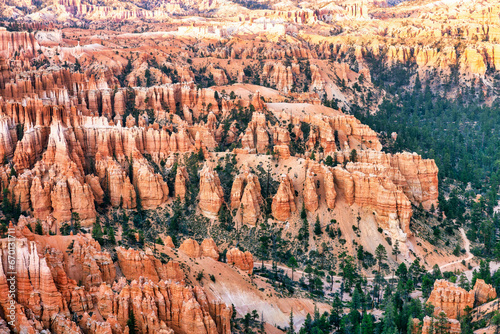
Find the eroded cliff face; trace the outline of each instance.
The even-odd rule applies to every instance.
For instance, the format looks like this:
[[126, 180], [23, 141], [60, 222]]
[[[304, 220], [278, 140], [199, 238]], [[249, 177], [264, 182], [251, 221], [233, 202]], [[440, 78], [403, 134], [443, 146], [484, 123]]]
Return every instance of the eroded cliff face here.
[[220, 182], [217, 172], [212, 169], [209, 165], [205, 165], [203, 169], [200, 172], [199, 202], [199, 208], [202, 214], [210, 218], [216, 218], [221, 206], [224, 201], [224, 193], [222, 188]]
[[[132, 312], [135, 316], [137, 329], [141, 333], [230, 333], [230, 321], [232, 310], [224, 304], [208, 297], [200, 286], [187, 286], [184, 281], [184, 272], [174, 260], [165, 264], [155, 257], [133, 249], [117, 248], [118, 261], [114, 264], [109, 253], [102, 250], [96, 241], [83, 235], [67, 236], [35, 236], [26, 227], [23, 230], [17, 229], [16, 250], [16, 266], [17, 276], [16, 283], [17, 299], [14, 304], [17, 321], [9, 328], [17, 333], [34, 333], [45, 328], [57, 333], [127, 333], [129, 329], [127, 323]], [[11, 303], [8, 298], [7, 265], [8, 244], [5, 238], [0, 244], [1, 248], [0, 256], [3, 264], [0, 268], [0, 290], [5, 292], [0, 299], [0, 306], [7, 315]], [[207, 240], [203, 244], [203, 256], [218, 257], [218, 250], [213, 240]], [[238, 267], [245, 262], [237, 257], [234, 261]], [[120, 267], [120, 274], [115, 270]], [[245, 255], [251, 259], [251, 255]]]
[[[39, 47], [32, 35], [1, 32], [0, 50], [14, 58], [0, 58], [0, 182], [3, 199], [27, 216], [18, 220], [18, 227], [42, 225], [43, 236], [34, 236], [26, 227], [19, 239], [21, 251], [17, 332], [36, 332], [45, 328], [57, 333], [126, 333], [127, 321], [132, 309], [141, 333], [228, 333], [231, 310], [197, 285], [185, 263], [205, 262], [218, 267], [219, 249], [214, 239], [182, 238], [175, 261], [157, 257], [152, 250], [121, 247], [104, 249], [90, 237], [79, 235], [61, 236], [61, 226], [79, 221], [88, 232], [104, 210], [159, 210], [168, 218], [185, 210], [200, 218], [201, 223], [216, 227], [224, 220], [229, 220], [238, 228], [261, 228], [262, 223], [285, 228], [295, 238], [300, 222], [300, 209], [303, 204], [308, 219], [317, 217], [323, 227], [339, 215], [351, 227], [350, 216], [354, 210], [368, 212], [393, 241], [399, 240], [403, 251], [409, 237], [413, 205], [429, 209], [437, 205], [438, 191], [437, 167], [434, 162], [409, 153], [384, 154], [378, 134], [351, 115], [320, 105], [322, 96], [340, 92], [330, 79], [336, 76], [347, 85], [359, 82], [363, 89], [372, 89], [369, 72], [364, 59], [370, 57], [367, 46], [353, 48], [358, 65], [337, 62], [352, 51], [341, 43], [322, 44], [312, 47], [299, 43], [277, 47], [266, 42], [260, 47], [206, 46], [204, 57], [220, 53], [220, 59], [248, 60], [248, 68], [235, 61], [235, 68], [226, 68], [227, 61], [210, 63], [203, 71], [195, 58], [191, 67], [173, 56], [167, 59], [152, 45], [152, 55], [140, 52], [129, 61], [122, 53], [120, 35], [110, 38], [117, 43], [117, 54], [99, 46], [57, 46], [57, 40]], [[210, 233], [226, 253], [227, 263], [240, 274], [252, 274], [254, 260], [251, 253], [232, 247], [231, 239], [223, 243]], [[471, 51], [454, 62], [468, 71], [481, 66], [480, 57]], [[391, 64], [412, 59], [414, 51], [396, 47]], [[355, 6], [344, 8], [349, 17], [366, 19], [366, 10]], [[419, 67], [439, 60], [432, 51], [418, 55]], [[296, 12], [293, 20], [317, 20], [320, 13]], [[483, 301], [492, 297], [491, 291], [485, 286], [477, 288], [477, 300]], [[259, 81], [250, 72], [260, 71], [254, 60], [271, 56], [263, 62]], [[172, 237], [164, 239], [167, 248], [175, 248]], [[9, 45], [16, 45], [18, 54], [14, 55]], [[132, 46], [137, 35], [126, 41]], [[332, 64], [325, 68], [326, 59], [332, 59]], [[41, 31], [38, 36], [42, 37], [50, 32]], [[199, 50], [184, 50], [196, 54]]]
[[[404, 233], [408, 234], [411, 215], [410, 202], [428, 209], [437, 203], [437, 169], [434, 162], [407, 153], [391, 155], [382, 153], [377, 134], [352, 116], [333, 111], [290, 113], [269, 112], [258, 89], [248, 96], [228, 96], [220, 90], [197, 88], [194, 83], [195, 71], [170, 65], [164, 72], [177, 71], [181, 83], [158, 80], [150, 87], [121, 88], [113, 67], [81, 73], [64, 68], [51, 71], [39, 71], [32, 77], [18, 75], [0, 80], [2, 90], [0, 139], [0, 158], [9, 162], [1, 171], [2, 188], [7, 189], [9, 201], [19, 203], [22, 210], [41, 220], [54, 218], [59, 225], [78, 217], [84, 226], [90, 226], [96, 217], [96, 205], [107, 205], [129, 209], [154, 209], [176, 198], [185, 199], [190, 178], [182, 162], [185, 156], [200, 151], [209, 160], [220, 145], [234, 145], [232, 152], [237, 155], [274, 153], [277, 158], [285, 160], [302, 158], [316, 152], [318, 161], [334, 155], [339, 163], [349, 161], [352, 148], [357, 150], [357, 161], [348, 163], [344, 170], [325, 170], [325, 199], [330, 210], [334, 207], [339, 188], [348, 202], [375, 208], [380, 226], [404, 240]], [[198, 196], [200, 213], [215, 220], [222, 205], [230, 206], [244, 224], [255, 225], [262, 213], [262, 189], [257, 178], [246, 171], [236, 178], [231, 190], [231, 203], [223, 203], [229, 189], [222, 189], [215, 166], [211, 161], [200, 171]], [[272, 210], [276, 220], [287, 220], [296, 210], [296, 199], [303, 199], [307, 210], [312, 213], [322, 206], [316, 183], [320, 180], [306, 172], [306, 187], [297, 189], [292, 183], [283, 181], [274, 197]], [[304, 66], [293, 63], [288, 67], [266, 64], [262, 75], [285, 91], [294, 81], [282, 77], [299, 77], [305, 70]], [[9, 50], [10, 44], [21, 47], [23, 56], [29, 59], [35, 58], [39, 52], [32, 35], [3, 32], [6, 42], [0, 49]], [[329, 48], [323, 45], [316, 52], [306, 51], [294, 45], [282, 54], [311, 58], [348, 52], [340, 46]], [[140, 78], [152, 58], [147, 55], [142, 55], [133, 61], [132, 70]], [[238, 108], [255, 109], [248, 124], [238, 124], [235, 117]], [[310, 69], [314, 87], [323, 88], [321, 68], [311, 64]], [[175, 181], [168, 186], [168, 172], [176, 161], [178, 165]], [[304, 153], [297, 153], [294, 144], [298, 140], [305, 140]], [[315, 103], [314, 96], [298, 94], [296, 98]], [[17, 63], [4, 63], [4, 67], [21, 71]], [[301, 133], [304, 122], [310, 127], [307, 134]], [[361, 59], [365, 51], [356, 48], [356, 56]], [[17, 176], [10, 176], [10, 166], [15, 169]], [[249, 49], [246, 54], [251, 57], [257, 50]], [[350, 80], [351, 74], [344, 73], [345, 78]], [[130, 105], [135, 108], [132, 116]]]
[[427, 316], [420, 323], [418, 319], [414, 319], [414, 326], [412, 330], [413, 333], [421, 332], [426, 334], [431, 333], [437, 324], [437, 319], [443, 311], [448, 319], [445, 325], [449, 333], [461, 333], [461, 324], [458, 319], [464, 314], [466, 308], [472, 309], [496, 298], [496, 290], [490, 285], [485, 283], [483, 279], [478, 279], [475, 284], [474, 288], [469, 292], [445, 280], [437, 280], [427, 302], [435, 307], [433, 317]]
[[474, 294], [463, 289], [445, 280], [437, 280], [434, 285], [434, 288], [429, 297], [428, 302], [434, 305], [434, 315], [437, 316], [442, 312], [446, 314], [448, 318], [456, 319], [463, 314], [465, 308], [467, 307], [474, 308]]
[[231, 265], [231, 264], [235, 266], [241, 270], [251, 275], [253, 271], [253, 267], [254, 263], [252, 254], [247, 251], [243, 252], [237, 248], [230, 248], [226, 254], [227, 263]]
[[248, 166], [244, 166], [242, 169], [242, 173], [237, 175], [234, 180], [231, 190], [231, 209], [236, 209], [238, 214], [240, 215], [243, 223], [246, 224], [255, 225], [260, 215], [263, 202], [260, 183], [257, 176], [249, 171]]
[[495, 290], [491, 285], [487, 284], [482, 280], [478, 279], [473, 289], [469, 292], [445, 280], [437, 280], [427, 302], [435, 306], [434, 315], [437, 316], [443, 311], [449, 319], [455, 319], [464, 314], [464, 309], [467, 307], [473, 308], [496, 298], [496, 294]]
[[280, 177], [280, 184], [278, 190], [276, 194], [273, 198], [272, 205], [272, 212], [274, 217], [278, 220], [283, 221], [289, 218], [293, 212], [297, 211], [295, 200], [295, 195], [293, 185], [288, 175], [283, 173]]
[[[415, 334], [417, 331], [422, 333], [423, 334], [428, 334], [432, 332], [436, 325], [436, 320], [428, 316], [426, 316], [423, 320], [423, 324], [420, 329], [418, 325], [415, 326]], [[446, 326], [447, 333], [454, 334], [462, 333], [461, 332], [461, 326], [459, 321], [455, 319], [448, 319], [448, 320], [445, 326]]]

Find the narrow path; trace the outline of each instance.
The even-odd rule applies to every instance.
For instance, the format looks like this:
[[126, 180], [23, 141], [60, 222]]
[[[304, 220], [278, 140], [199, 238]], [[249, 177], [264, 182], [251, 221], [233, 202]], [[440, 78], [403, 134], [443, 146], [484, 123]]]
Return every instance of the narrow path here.
[[[459, 228], [459, 229], [466, 253], [466, 257], [440, 266], [441, 271], [446, 268], [460, 263], [463, 261], [467, 261], [471, 260], [474, 256], [470, 251], [470, 242], [467, 237], [463, 228]], [[292, 270], [287, 266], [281, 265], [277, 265], [277, 268], [283, 270], [286, 275], [291, 279]], [[299, 281], [300, 277], [308, 275], [304, 271], [300, 270], [294, 270], [294, 281]], [[327, 279], [323, 279], [324, 284], [325, 288], [325, 292], [331, 292], [330, 288], [326, 287], [332, 284], [325, 281]], [[254, 264], [254, 268], [257, 269], [261, 268], [263, 262], [257, 262]], [[272, 271], [272, 263], [264, 262], [264, 266], [269, 270], [270, 268]], [[334, 281], [338, 281], [343, 280], [341, 276], [335, 275], [337, 276], [333, 276]], [[387, 280], [395, 278], [396, 277], [392, 274], [383, 277]], [[367, 277], [367, 281], [372, 281], [375, 277]], [[337, 290], [335, 287], [333, 291]]]
[[466, 252], [466, 257], [462, 259], [445, 264], [441, 266], [440, 265], [440, 270], [443, 271], [443, 269], [453, 265], [461, 263], [463, 261], [467, 261], [471, 260], [474, 256], [470, 251], [470, 242], [467, 237], [463, 229], [464, 228], [459, 228]]

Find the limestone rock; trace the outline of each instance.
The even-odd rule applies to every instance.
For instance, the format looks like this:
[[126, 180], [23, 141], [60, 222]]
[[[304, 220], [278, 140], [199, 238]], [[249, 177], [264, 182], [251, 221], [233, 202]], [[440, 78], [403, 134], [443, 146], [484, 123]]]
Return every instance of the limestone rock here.
[[495, 289], [492, 285], [488, 284], [487, 284], [481, 279], [477, 279], [473, 289], [472, 288], [472, 292], [474, 295], [475, 301], [475, 305], [476, 307], [497, 298], [497, 294]]
[[118, 263], [121, 269], [123, 274], [130, 280], [137, 279], [140, 277], [146, 277], [150, 279], [155, 282], [158, 282], [160, 278], [155, 268], [156, 265], [154, 261], [147, 255], [144, 252], [132, 249], [127, 250], [122, 247], [117, 247], [116, 250], [118, 258]]
[[133, 164], [133, 181], [134, 185], [137, 190], [137, 195], [141, 199], [141, 203], [144, 208], [149, 209], [155, 208], [167, 200], [169, 190], [167, 184], [163, 180], [162, 176], [155, 173], [153, 169], [145, 159], [140, 158], [138, 159], [134, 159]]
[[263, 202], [261, 191], [260, 183], [257, 176], [249, 171], [247, 166], [244, 166], [240, 174], [235, 177], [231, 191], [231, 209], [237, 209], [242, 218], [242, 222], [246, 224], [255, 225], [260, 214], [260, 207]]
[[334, 209], [335, 207], [335, 202], [337, 195], [335, 188], [334, 177], [332, 172], [329, 168], [325, 167], [324, 168], [324, 176], [325, 194], [325, 198], [327, 205], [328, 209]]
[[306, 210], [310, 212], [315, 212], [318, 208], [319, 203], [318, 202], [318, 195], [316, 189], [316, 183], [314, 178], [314, 174], [309, 168], [306, 173], [303, 193], [304, 199], [304, 205]]
[[469, 292], [445, 280], [437, 280], [427, 302], [434, 305], [434, 316], [438, 318], [440, 312], [444, 312], [448, 318], [455, 319], [464, 314], [464, 310], [467, 306], [473, 309], [474, 305], [474, 292]]
[[283, 221], [289, 218], [292, 212], [296, 211], [295, 197], [292, 183], [290, 179], [287, 174], [282, 174], [280, 178], [281, 182], [277, 192], [273, 198], [272, 207], [272, 211], [274, 218], [278, 220]]
[[189, 179], [186, 168], [183, 166], [178, 166], [177, 169], [175, 180], [175, 185], [174, 194], [176, 198], [180, 198], [182, 202], [185, 199], [187, 190], [186, 184]]
[[340, 190], [342, 190], [345, 199], [348, 204], [351, 205], [354, 203], [354, 181], [352, 175], [346, 170], [338, 166], [333, 169], [335, 183]]
[[215, 241], [211, 238], [207, 239], [204, 239], [201, 245], [201, 255], [206, 257], [210, 257], [217, 261], [219, 258], [219, 251]]
[[216, 218], [221, 207], [224, 201], [224, 195], [223, 191], [218, 175], [210, 166], [206, 164], [200, 172], [199, 206], [201, 213], [205, 216], [209, 218]]
[[[459, 321], [455, 319], [448, 319], [446, 326], [447, 333], [452, 334], [459, 334], [463, 331], [461, 331], [461, 326]], [[420, 333], [425, 334], [430, 334], [431, 330], [431, 327], [434, 326], [434, 331], [435, 329], [437, 320], [432, 318], [428, 316], [425, 316], [423, 320], [423, 325]], [[431, 326], [432, 321], [435, 323]]]
[[248, 273], [248, 274], [252, 274], [253, 270], [253, 257], [251, 253], [247, 251], [243, 252], [237, 248], [234, 247], [227, 251], [226, 255], [227, 263], [235, 265], [239, 269]]
[[[200, 249], [200, 245], [195, 240], [191, 239], [185, 239], [179, 248], [180, 252], [181, 251], [188, 256], [192, 258], [197, 258], [201, 256], [202, 254], [202, 249]], [[210, 246], [209, 242], [204, 246]], [[206, 251], [210, 252], [208, 249]]]

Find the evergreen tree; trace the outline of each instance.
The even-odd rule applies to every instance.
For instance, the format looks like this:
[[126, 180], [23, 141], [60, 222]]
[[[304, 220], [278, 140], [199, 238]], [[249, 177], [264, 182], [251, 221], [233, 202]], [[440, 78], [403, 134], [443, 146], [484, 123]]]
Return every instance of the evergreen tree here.
[[387, 252], [385, 248], [382, 244], [379, 244], [376, 249], [375, 252], [376, 257], [378, 264], [378, 270], [380, 273], [382, 264], [387, 260]]
[[291, 268], [292, 272], [291, 278], [293, 282], [293, 277], [294, 271], [298, 266], [298, 264], [294, 256], [291, 256], [288, 261], [287, 266]]
[[341, 271], [341, 275], [347, 291], [350, 291], [355, 282], [358, 277], [357, 275], [355, 262], [353, 257], [351, 256], [344, 256], [343, 255], [342, 260], [340, 267]]
[[350, 153], [350, 161], [353, 162], [357, 162], [357, 151], [354, 149], [352, 149]]
[[79, 213], [75, 212], [72, 212], [71, 217], [71, 229], [75, 234], [79, 232], [81, 228], [80, 218]]
[[385, 314], [383, 322], [383, 329], [382, 334], [396, 334], [398, 333], [396, 323], [396, 312], [393, 299], [391, 298], [387, 303], [385, 310]]
[[305, 208], [305, 204], [303, 203], [300, 215], [301, 219], [303, 219], [303, 220], [307, 218], [307, 213]]
[[352, 296], [351, 303], [351, 309], [356, 310], [362, 309], [361, 308], [361, 298], [360, 291], [356, 288], [355, 288]]
[[443, 276], [439, 267], [436, 263], [433, 267], [433, 269], [432, 274], [435, 280], [440, 279], [444, 278], [443, 277]]
[[138, 334], [139, 332], [137, 326], [136, 321], [133, 310], [131, 307], [129, 314], [129, 318], [127, 321], [127, 326], [129, 330], [129, 334]]
[[396, 262], [397, 261], [398, 255], [402, 254], [401, 253], [399, 246], [399, 240], [396, 240], [392, 251], [392, 255], [396, 256], [395, 257]]
[[319, 219], [319, 215], [317, 215], [317, 217], [314, 228], [314, 233], [319, 236], [320, 235], [323, 233], [321, 227], [320, 221]]
[[448, 332], [448, 320], [446, 315], [442, 310], [439, 314], [435, 327], [435, 333], [438, 334], [447, 334]]
[[289, 334], [295, 334], [294, 324], [293, 309], [292, 309], [290, 313], [289, 322], [289, 326], [286, 333]]
[[422, 279], [421, 287], [422, 291], [422, 295], [426, 298], [429, 296], [433, 288], [434, 283], [435, 279], [431, 276], [433, 275], [425, 274]]
[[306, 334], [311, 333], [313, 325], [313, 323], [311, 315], [308, 313], [305, 320], [302, 328], [300, 329], [299, 334]]
[[35, 233], [39, 235], [43, 235], [43, 229], [41, 223], [39, 219], [38, 218], [36, 224], [35, 229]]
[[459, 278], [458, 283], [459, 286], [467, 291], [471, 290], [470, 289], [470, 283], [465, 274], [463, 273], [462, 273]]
[[265, 235], [259, 238], [260, 244], [259, 251], [259, 255], [261, 259], [262, 263], [262, 270], [264, 267], [264, 261], [268, 259], [269, 253], [269, 244], [270, 240], [269, 236]]
[[334, 162], [332, 157], [331, 156], [331, 155], [328, 155], [325, 159], [325, 165], [330, 166], [330, 167], [334, 165], [333, 164]]
[[77, 58], [75, 58], [74, 69], [75, 72], [79, 72], [81, 68], [81, 66]]
[[[462, 334], [473, 334], [474, 329], [473, 328], [472, 317], [471, 313], [472, 309], [468, 306], [464, 309], [464, 315], [460, 318], [461, 330]], [[493, 318], [496, 316], [493, 316], [492, 321], [493, 323]], [[498, 331], [498, 326], [497, 329]]]
[[103, 233], [98, 217], [96, 217], [96, 220], [94, 224], [93, 223], [92, 233], [92, 237], [100, 243], [102, 243]]
[[408, 319], [407, 329], [407, 333], [413, 333], [414, 331], [414, 322], [412, 317], [410, 316]]
[[373, 318], [370, 314], [364, 312], [361, 325], [361, 334], [372, 334], [374, 333], [374, 329]]
[[107, 230], [108, 242], [112, 245], [116, 244], [116, 241], [113, 227], [110, 226]]

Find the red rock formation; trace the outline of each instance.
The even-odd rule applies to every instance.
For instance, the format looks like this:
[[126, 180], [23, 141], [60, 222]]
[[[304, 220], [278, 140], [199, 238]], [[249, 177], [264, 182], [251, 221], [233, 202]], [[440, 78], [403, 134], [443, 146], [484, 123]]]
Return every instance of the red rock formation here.
[[169, 191], [167, 184], [163, 180], [162, 176], [154, 173], [153, 169], [145, 159], [133, 159], [133, 181], [135, 188], [137, 191], [137, 195], [141, 200], [142, 206], [146, 209], [151, 209], [155, 208], [166, 201]]
[[[219, 329], [210, 313], [210, 309], [216, 310], [216, 304], [209, 302], [203, 290], [198, 287], [192, 288], [173, 283], [166, 283], [162, 280], [157, 284], [145, 279], [141, 279], [128, 285], [122, 281], [111, 289], [101, 285], [100, 290], [98, 307], [100, 312], [107, 321], [115, 317], [119, 325], [124, 329], [128, 318], [129, 310], [133, 309], [138, 329], [143, 333], [149, 333], [158, 331], [162, 333], [171, 333], [171, 328], [177, 333], [187, 334], [192, 333], [202, 333], [213, 334], [220, 333], [229, 334], [228, 320], [224, 316], [224, 310], [218, 314], [214, 312], [214, 316], [221, 324]], [[114, 290], [119, 291], [114, 294]]]
[[[338, 149], [350, 152], [351, 148], [365, 149], [371, 149], [379, 151], [383, 148], [378, 138], [376, 132], [369, 128], [354, 117], [350, 115], [326, 116], [319, 114], [312, 114], [304, 117], [303, 121], [309, 123], [316, 128], [316, 137], [310, 137], [308, 141], [308, 146], [313, 148], [317, 140], [323, 148], [325, 154], [333, 155]], [[336, 140], [338, 140], [340, 147], [337, 147]]]
[[176, 247], [175, 246], [171, 237], [172, 236], [168, 236], [166, 237], [164, 242], [165, 246], [172, 248]]
[[427, 211], [432, 205], [437, 206], [438, 188], [438, 169], [434, 161], [429, 159], [422, 159], [419, 155], [405, 152], [392, 155], [370, 150], [358, 152], [357, 161], [360, 162], [379, 165], [385, 167], [372, 170], [378, 174], [382, 174], [390, 179], [395, 184], [402, 187], [405, 194], [415, 205], [422, 204]]
[[287, 174], [281, 174], [281, 181], [280, 185], [276, 194], [273, 198], [272, 207], [272, 211], [274, 218], [278, 220], [283, 221], [289, 218], [292, 212], [296, 212], [296, 207], [295, 200], [294, 191], [292, 183], [290, 179]]
[[[54, 243], [50, 242], [51, 236], [38, 237], [37, 241], [28, 241], [20, 235], [16, 241], [17, 255], [17, 300], [15, 330], [31, 333], [47, 328], [56, 333], [108, 333], [113, 334], [126, 332], [126, 324], [129, 317], [129, 309], [134, 311], [138, 328], [141, 333], [157, 332], [162, 333], [230, 333], [231, 308], [209, 299], [201, 287], [194, 288], [164, 280], [173, 279], [182, 270], [172, 261], [163, 267], [159, 261], [136, 250], [126, 250], [121, 247], [117, 248], [118, 259], [122, 272], [130, 279], [141, 274], [152, 276], [158, 271], [162, 280], [157, 283], [149, 279], [138, 278], [128, 285], [123, 277], [111, 287], [102, 280], [114, 281], [109, 269], [112, 262], [109, 254], [101, 251], [98, 243], [81, 235], [66, 237], [72, 239], [71, 248], [60, 250], [46, 246], [43, 257], [37, 253], [37, 243], [58, 245], [69, 244], [63, 238]], [[0, 261], [0, 287], [0, 306], [5, 312], [10, 303], [7, 297], [6, 262]], [[203, 249], [204, 254], [211, 257], [216, 248], [212, 240], [206, 240]], [[7, 257], [8, 245], [5, 239], [1, 244], [0, 260]], [[79, 287], [73, 279], [69, 279], [68, 275], [78, 278], [87, 275], [83, 286]], [[78, 322], [74, 322], [69, 311], [79, 314]], [[70, 259], [71, 266], [63, 265], [66, 258]], [[93, 285], [99, 277], [103, 278], [97, 286]], [[41, 321], [33, 319], [33, 315]]]
[[354, 181], [352, 175], [346, 170], [338, 166], [333, 169], [335, 183], [340, 190], [342, 190], [345, 199], [348, 204], [351, 205], [354, 203]]
[[14, 52], [19, 52], [28, 56], [34, 56], [39, 49], [40, 51], [40, 47], [33, 33], [23, 32], [8, 32], [4, 27], [0, 32], [0, 53], [3, 57], [7, 58], [11, 58], [14, 54]]
[[54, 210], [52, 214], [57, 220], [62, 222], [71, 220], [71, 201], [70, 194], [68, 190], [67, 182], [63, 180], [59, 180], [54, 186], [51, 195], [51, 205]]
[[291, 157], [290, 150], [289, 146], [290, 144], [290, 136], [289, 131], [281, 127], [279, 127], [275, 126], [272, 130], [273, 134], [274, 152], [277, 153], [279, 157], [283, 159], [287, 159]]
[[291, 91], [294, 82], [293, 80], [293, 76], [291, 67], [286, 67], [279, 63], [275, 65], [269, 63], [265, 63], [262, 73], [262, 77], [268, 80], [271, 85], [276, 86], [277, 89], [286, 93]]
[[[200, 248], [200, 246], [196, 240], [190, 239], [185, 239], [179, 248], [180, 252], [181, 251], [188, 256], [192, 258], [197, 258], [201, 256], [202, 255], [202, 251]], [[208, 244], [205, 245], [208, 246]]]
[[175, 185], [174, 194], [176, 198], [178, 197], [182, 202], [185, 198], [187, 190], [186, 183], [189, 179], [186, 168], [183, 166], [178, 166], [177, 169], [175, 181]]
[[473, 289], [472, 292], [474, 295], [475, 302], [474, 306], [478, 306], [488, 302], [498, 297], [495, 289], [492, 285], [488, 284], [487, 284], [481, 279], [477, 279]]
[[118, 258], [118, 263], [122, 272], [127, 279], [132, 280], [137, 279], [140, 277], [146, 277], [154, 282], [158, 282], [160, 278], [155, 267], [156, 267], [157, 263], [148, 255], [141, 251], [130, 249], [126, 249], [122, 247], [117, 247], [116, 251]]
[[244, 133], [241, 137], [242, 148], [247, 149], [249, 153], [267, 153], [269, 146], [269, 135], [268, 128], [266, 124], [266, 119], [265, 114], [257, 112], [252, 113], [252, 119]]
[[220, 182], [218, 175], [210, 166], [206, 164], [200, 172], [199, 206], [201, 213], [205, 216], [209, 218], [216, 218], [221, 206], [224, 201], [224, 194]]
[[304, 206], [307, 211], [311, 212], [315, 212], [318, 208], [319, 203], [318, 202], [318, 195], [316, 189], [316, 183], [314, 178], [314, 174], [309, 168], [306, 172], [306, 174], [303, 192], [304, 200]]
[[388, 230], [391, 228], [390, 223], [390, 218], [391, 214], [400, 221], [397, 224], [405, 234], [410, 232], [409, 225], [412, 214], [411, 203], [403, 192], [401, 188], [399, 188], [387, 178], [377, 177], [368, 171], [372, 169], [373, 165], [347, 163], [347, 168], [351, 173], [354, 183], [354, 202], [362, 207], [366, 206], [374, 208], [377, 213], [377, 221], [381, 228]]
[[253, 270], [253, 257], [251, 253], [247, 251], [243, 252], [237, 248], [234, 247], [227, 251], [226, 255], [227, 263], [235, 265], [238, 268], [243, 271], [248, 272], [248, 274], [252, 274]]
[[[421, 331], [416, 331], [413, 333], [431, 334], [431, 327], [432, 327], [436, 328], [437, 324], [436, 325], [437, 320], [428, 316], [426, 316], [423, 320], [423, 325], [421, 329]], [[446, 333], [453, 334], [459, 334], [463, 331], [461, 331], [461, 326], [459, 321], [455, 319], [448, 319], [448, 321], [446, 325], [447, 331]], [[415, 330], [418, 330], [418, 327], [416, 327]], [[432, 326], [431, 325], [432, 322], [434, 322]]]
[[[95, 208], [93, 192], [91, 188], [88, 184], [84, 183], [84, 180], [81, 181], [73, 177], [69, 177], [67, 180], [69, 191], [70, 189], [71, 203], [72, 211], [78, 213], [80, 218], [85, 221], [90, 220], [94, 220], [96, 216], [96, 212]], [[64, 200], [64, 198], [59, 200]]]
[[81, 276], [74, 276], [73, 278], [77, 279], [87, 286], [97, 286], [104, 282], [111, 283], [115, 280], [116, 274], [116, 270], [110, 255], [107, 251], [102, 251], [99, 243], [91, 239], [78, 238], [74, 241], [72, 254], [77, 264], [81, 265], [82, 268], [81, 272]]
[[242, 218], [242, 222], [245, 224], [255, 225], [260, 214], [260, 206], [262, 205], [263, 201], [260, 184], [257, 176], [249, 171], [248, 167], [244, 166], [242, 169], [242, 173], [235, 177], [231, 191], [231, 209], [236, 209]]
[[461, 70], [465, 72], [482, 75], [484, 75], [486, 71], [486, 65], [483, 56], [475, 49], [471, 47], [467, 47], [464, 52], [460, 59]]
[[136, 206], [136, 193], [134, 188], [124, 170], [116, 161], [108, 157], [104, 159], [98, 154], [96, 158], [96, 169], [104, 189], [109, 192], [110, 200], [112, 207], [135, 208]]
[[434, 305], [434, 314], [437, 318], [442, 311], [451, 319], [456, 319], [463, 314], [464, 309], [467, 307], [473, 308], [474, 304], [474, 292], [469, 292], [445, 280], [437, 280], [434, 285], [434, 288], [429, 297], [427, 303]]
[[217, 261], [219, 258], [219, 251], [215, 241], [211, 238], [207, 239], [204, 239], [201, 245], [201, 255], [206, 257], [210, 257]]
[[326, 167], [323, 168], [324, 175], [325, 197], [326, 202], [329, 209], [334, 209], [335, 207], [335, 202], [337, 195], [335, 188], [333, 172], [328, 168]]
[[[63, 317], [68, 317], [69, 313], [67, 305], [62, 294], [58, 290], [45, 258], [39, 256], [35, 242], [30, 242], [25, 239], [16, 239], [16, 266], [17, 302], [24, 307], [30, 309], [34, 314], [46, 328], [54, 325], [52, 319], [58, 314]], [[0, 284], [7, 289], [7, 283], [5, 273], [12, 272], [6, 268], [7, 262], [4, 261], [4, 266], [0, 271]], [[8, 244], [5, 238], [1, 244], [1, 257], [7, 259]], [[9, 294], [5, 291], [4, 299], [0, 299], [0, 304], [7, 312], [7, 307], [11, 302], [5, 297]], [[22, 326], [28, 326], [25, 322]], [[22, 315], [18, 319], [22, 320]]]

